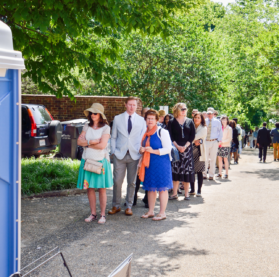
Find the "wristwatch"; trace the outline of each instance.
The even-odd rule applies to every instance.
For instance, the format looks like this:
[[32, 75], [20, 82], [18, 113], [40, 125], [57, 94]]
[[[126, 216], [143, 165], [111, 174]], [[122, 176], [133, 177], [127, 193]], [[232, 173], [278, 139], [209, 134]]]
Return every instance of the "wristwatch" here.
[[203, 144], [203, 140], [201, 139], [199, 140], [200, 144]]

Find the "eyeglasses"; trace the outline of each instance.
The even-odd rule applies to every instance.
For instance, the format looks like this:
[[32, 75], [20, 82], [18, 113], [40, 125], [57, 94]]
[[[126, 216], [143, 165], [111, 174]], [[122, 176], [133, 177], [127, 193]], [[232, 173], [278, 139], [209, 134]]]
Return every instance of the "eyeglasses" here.
[[182, 108], [181, 111], [186, 111], [187, 109], [186, 108]]

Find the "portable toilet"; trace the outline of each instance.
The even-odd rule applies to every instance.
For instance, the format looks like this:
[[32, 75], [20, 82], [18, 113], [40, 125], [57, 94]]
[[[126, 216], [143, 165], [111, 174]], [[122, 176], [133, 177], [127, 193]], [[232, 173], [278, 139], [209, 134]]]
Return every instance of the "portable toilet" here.
[[21, 52], [13, 51], [13, 42], [11, 29], [4, 23], [0, 20], [0, 141], [1, 148], [0, 153], [0, 277], [6, 277], [20, 270], [20, 265], [21, 207], [21, 115], [21, 70], [25, 68]]

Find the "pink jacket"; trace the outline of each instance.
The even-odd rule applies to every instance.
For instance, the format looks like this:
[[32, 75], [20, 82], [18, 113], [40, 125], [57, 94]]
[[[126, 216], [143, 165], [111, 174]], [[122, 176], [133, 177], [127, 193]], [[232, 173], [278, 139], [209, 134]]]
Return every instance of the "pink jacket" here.
[[225, 129], [223, 131], [223, 137], [221, 143], [221, 147], [231, 147], [232, 135], [232, 129], [231, 127], [227, 125]]

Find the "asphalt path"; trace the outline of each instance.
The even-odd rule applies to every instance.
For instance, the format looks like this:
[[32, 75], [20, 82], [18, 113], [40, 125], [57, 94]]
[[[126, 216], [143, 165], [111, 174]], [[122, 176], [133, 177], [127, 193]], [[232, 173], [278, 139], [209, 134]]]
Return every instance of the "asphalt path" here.
[[[130, 217], [124, 215], [125, 206], [121, 212], [112, 216], [108, 215], [106, 224], [102, 226], [95, 223], [85, 223], [83, 219], [90, 214], [87, 197], [86, 195], [27, 200], [22, 200], [22, 267], [59, 245], [74, 276], [106, 276], [132, 252], [134, 256], [132, 263], [132, 276], [272, 276], [279, 276], [279, 207], [278, 203], [279, 189], [279, 162], [274, 162], [270, 151], [268, 155], [267, 164], [260, 163], [257, 157], [257, 150], [251, 149], [245, 149], [242, 154], [238, 165], [231, 165], [228, 180], [205, 181], [202, 191], [202, 198], [192, 197], [190, 201], [185, 201], [181, 195], [178, 201], [170, 201], [167, 208], [167, 219], [160, 222], [154, 222], [150, 219], [141, 219], [140, 216], [146, 211], [140, 199], [145, 195], [140, 189], [138, 205], [133, 208], [134, 215]], [[29, 276], [68, 276], [61, 260], [58, 256]], [[108, 190], [108, 208], [110, 208], [112, 196], [112, 190]], [[156, 211], [159, 211], [159, 200], [156, 204]], [[126, 191], [123, 186], [123, 196]]]

